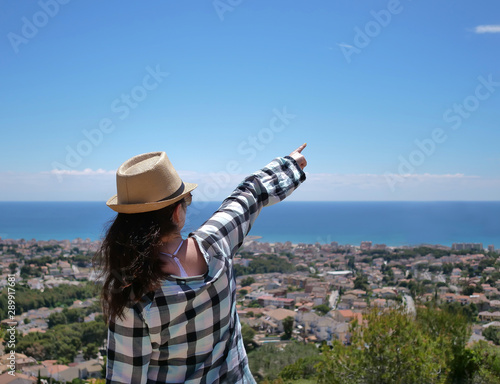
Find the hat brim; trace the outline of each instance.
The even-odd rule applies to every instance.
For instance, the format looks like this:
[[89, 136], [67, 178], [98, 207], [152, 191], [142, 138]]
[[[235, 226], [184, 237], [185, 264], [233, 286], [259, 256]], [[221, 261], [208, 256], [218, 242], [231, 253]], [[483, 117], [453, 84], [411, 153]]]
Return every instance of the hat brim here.
[[183, 199], [188, 194], [195, 189], [198, 185], [194, 183], [184, 183], [185, 188], [183, 192], [178, 196], [171, 199], [167, 199], [156, 202], [145, 203], [131, 204], [118, 204], [118, 198], [116, 194], [108, 200], [106, 204], [109, 207], [113, 210], [119, 213], [124, 213], [128, 214], [149, 212], [161, 209], [166, 207], [178, 201]]

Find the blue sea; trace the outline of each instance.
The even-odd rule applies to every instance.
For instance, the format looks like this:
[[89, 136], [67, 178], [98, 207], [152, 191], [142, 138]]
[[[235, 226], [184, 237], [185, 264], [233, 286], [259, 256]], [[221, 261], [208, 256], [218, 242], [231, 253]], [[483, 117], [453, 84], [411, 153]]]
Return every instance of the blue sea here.
[[[260, 241], [271, 242], [316, 243], [328, 243], [335, 241], [341, 244], [359, 245], [360, 241], [370, 241], [394, 246], [428, 244], [438, 244], [450, 246], [455, 242], [465, 242], [482, 243], [484, 247], [491, 244], [500, 249], [500, 202], [290, 202], [286, 201], [273, 206], [264, 208], [251, 230], [250, 235], [262, 237]], [[57, 240], [81, 238], [99, 239], [103, 233], [106, 223], [114, 217], [115, 213], [107, 207], [104, 202], [0, 202], [0, 237], [18, 239]], [[188, 212], [188, 218], [185, 229], [186, 234], [200, 225], [218, 208], [219, 203], [211, 202], [194, 202]]]

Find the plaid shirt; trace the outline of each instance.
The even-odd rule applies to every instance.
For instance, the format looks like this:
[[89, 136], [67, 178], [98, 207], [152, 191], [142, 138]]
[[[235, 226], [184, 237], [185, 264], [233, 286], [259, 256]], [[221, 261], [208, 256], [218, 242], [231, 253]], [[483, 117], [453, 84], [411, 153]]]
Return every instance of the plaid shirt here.
[[222, 204], [209, 220], [189, 236], [195, 239], [208, 264], [208, 271], [204, 276], [181, 278], [173, 276], [166, 279], [159, 289], [146, 295], [131, 308], [125, 308], [123, 320], [110, 321], [108, 335], [107, 383], [231, 383], [255, 383], [250, 371], [241, 333], [241, 327], [236, 308], [236, 286], [232, 265], [233, 258], [262, 208], [280, 201], [292, 193], [305, 179], [305, 174], [290, 156], [274, 159], [265, 167], [246, 178]]

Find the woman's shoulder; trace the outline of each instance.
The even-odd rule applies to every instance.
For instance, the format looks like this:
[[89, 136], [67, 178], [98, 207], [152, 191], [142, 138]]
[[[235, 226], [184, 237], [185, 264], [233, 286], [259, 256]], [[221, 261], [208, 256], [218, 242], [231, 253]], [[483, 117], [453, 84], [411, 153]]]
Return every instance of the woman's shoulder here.
[[204, 253], [195, 239], [189, 236], [186, 241], [186, 248], [184, 257], [185, 265], [185, 269], [189, 276], [196, 276], [203, 275], [207, 272], [208, 266], [208, 261], [206, 258]]

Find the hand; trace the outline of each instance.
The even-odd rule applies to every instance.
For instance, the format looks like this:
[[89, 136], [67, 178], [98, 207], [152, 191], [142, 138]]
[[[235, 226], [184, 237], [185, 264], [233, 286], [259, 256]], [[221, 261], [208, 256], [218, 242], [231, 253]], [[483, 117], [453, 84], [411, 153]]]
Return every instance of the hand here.
[[301, 153], [303, 149], [307, 146], [307, 143], [304, 143], [295, 150], [292, 152], [291, 152], [289, 156], [291, 157], [297, 162], [301, 169], [303, 169], [306, 167], [307, 163], [307, 162], [305, 158]]

